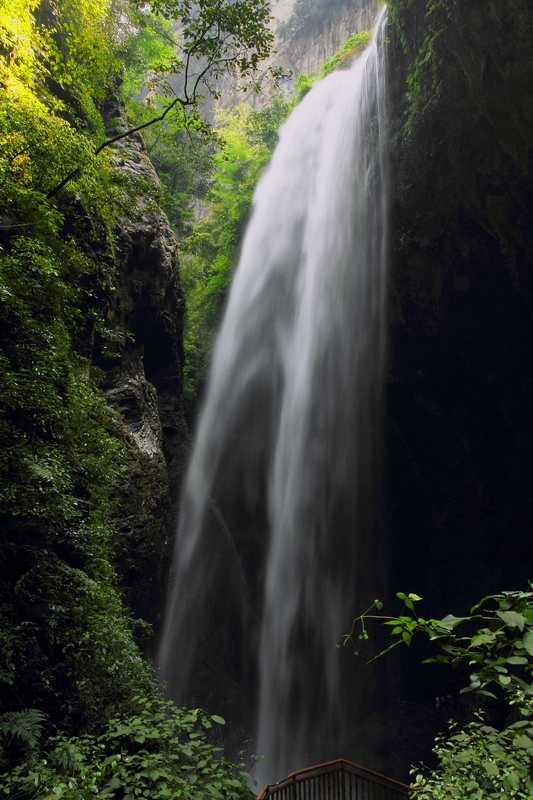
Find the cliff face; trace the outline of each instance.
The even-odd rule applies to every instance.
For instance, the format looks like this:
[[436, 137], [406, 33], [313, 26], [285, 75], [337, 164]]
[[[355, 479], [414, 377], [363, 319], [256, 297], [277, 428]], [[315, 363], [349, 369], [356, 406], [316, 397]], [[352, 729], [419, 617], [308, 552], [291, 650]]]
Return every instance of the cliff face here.
[[286, 0], [273, 1], [272, 9], [274, 16], [282, 23], [278, 27], [273, 62], [280, 65], [287, 71], [291, 71], [295, 74], [320, 71], [324, 62], [334, 54], [350, 36], [361, 31], [371, 29], [376, 16], [379, 4], [378, 0], [353, 0], [319, 5], [320, 14], [306, 13], [293, 15], [295, 2], [290, 3], [292, 16], [287, 14]]
[[391, 469], [397, 478], [400, 462], [403, 476], [394, 492], [392, 519], [409, 543], [433, 541], [431, 579], [444, 587], [454, 575], [466, 595], [507, 586], [528, 577], [528, 563], [516, 552], [531, 555], [530, 535], [533, 512], [530, 488], [533, 477], [533, 370], [530, 355], [533, 338], [533, 93], [532, 11], [525, 0], [509, 0], [499, 4], [468, 0], [454, 5], [450, 14], [442, 3], [429, 15], [421, 3], [393, 2], [393, 63], [401, 67], [395, 71], [394, 214], [394, 257], [391, 298], [393, 325], [389, 396]]
[[[390, 2], [394, 180], [392, 284], [390, 298], [392, 324], [387, 399], [386, 475], [387, 501], [384, 511], [391, 555], [391, 588], [412, 590], [431, 600], [430, 614], [461, 613], [485, 593], [525, 587], [531, 577], [533, 510], [533, 293], [533, 50], [533, 18], [528, 0], [437, 2], [429, 12], [425, 2]], [[423, 667], [421, 684], [416, 676], [408, 693], [431, 712], [440, 679]]]
[[[220, 94], [217, 99], [207, 96], [202, 104], [202, 111], [211, 122], [215, 121], [215, 110], [235, 107], [239, 103], [245, 101], [255, 108], [259, 108], [269, 103], [279, 89], [290, 95], [295, 91], [293, 87], [294, 80], [300, 73], [320, 72], [325, 61], [333, 55], [352, 34], [372, 29], [379, 5], [379, 0], [324, 0], [310, 4], [308, 12], [299, 8], [296, 0], [271, 0], [272, 26], [275, 36], [272, 56], [259, 66], [264, 78], [256, 76], [261, 89], [260, 93], [239, 91], [238, 81], [228, 74], [223, 76], [216, 87]], [[279, 85], [273, 84], [268, 69], [282, 67], [288, 77]], [[181, 88], [180, 78], [172, 82], [178, 92]]]
[[[126, 471], [121, 487], [120, 510], [114, 524], [118, 563], [128, 604], [136, 617], [144, 619], [157, 627], [164, 610], [166, 586], [176, 524], [178, 493], [188, 435], [183, 413], [182, 371], [183, 367], [183, 347], [182, 342], [184, 299], [179, 279], [176, 240], [166, 217], [148, 194], [137, 199], [134, 211], [122, 220], [116, 243], [116, 282], [107, 296], [106, 325], [115, 333], [112, 357], [101, 362], [106, 372], [105, 393], [107, 400], [120, 414], [119, 434], [126, 446]], [[148, 187], [159, 186], [158, 178], [145, 152], [142, 139], [136, 135], [116, 146], [115, 165], [123, 171], [145, 181]]]

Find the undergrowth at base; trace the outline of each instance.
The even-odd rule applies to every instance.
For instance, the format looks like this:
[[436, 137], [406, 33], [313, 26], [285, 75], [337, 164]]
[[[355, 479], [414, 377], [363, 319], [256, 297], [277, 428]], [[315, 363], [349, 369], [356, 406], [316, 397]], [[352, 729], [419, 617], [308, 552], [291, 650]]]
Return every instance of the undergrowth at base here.
[[239, 800], [250, 797], [250, 778], [241, 765], [237, 766], [220, 757], [220, 749], [207, 739], [214, 723], [219, 726], [225, 721], [216, 715], [210, 716], [197, 709], [193, 710], [178, 709], [171, 703], [158, 698], [136, 697], [136, 713], [110, 719], [100, 736], [88, 733], [72, 738], [60, 732], [41, 742], [43, 727], [46, 723], [44, 717], [34, 710], [0, 717], [0, 725], [7, 750], [25, 750], [24, 758], [10, 771], [0, 775], [0, 791], [5, 798], [62, 798], [66, 800], [92, 800], [95, 796], [104, 799], [137, 800], [135, 798], [201, 800], [208, 798], [223, 798], [227, 800]]

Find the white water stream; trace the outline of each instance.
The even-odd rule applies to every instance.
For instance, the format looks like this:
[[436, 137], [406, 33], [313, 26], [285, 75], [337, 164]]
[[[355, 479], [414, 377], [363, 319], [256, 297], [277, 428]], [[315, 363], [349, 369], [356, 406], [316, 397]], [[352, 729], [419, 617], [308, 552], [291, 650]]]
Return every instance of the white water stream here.
[[[210, 634], [204, 607], [224, 606], [224, 593], [238, 598], [231, 606], [233, 618], [220, 622], [237, 648], [242, 647], [252, 667], [235, 670], [252, 685], [258, 674], [256, 752], [264, 757], [257, 780], [273, 782], [288, 772], [330, 757], [353, 757], [340, 751], [357, 721], [346, 717], [347, 677], [343, 676], [335, 643], [350, 624], [351, 614], [378, 593], [380, 549], [375, 510], [386, 342], [385, 322], [388, 222], [384, 37], [386, 10], [381, 11], [371, 44], [349, 70], [335, 72], [314, 86], [281, 129], [279, 145], [256, 190], [253, 210], [213, 356], [210, 378], [182, 496], [172, 589], [160, 655], [164, 675], [178, 700], [186, 698], [198, 642]], [[220, 522], [214, 535], [212, 498], [221, 508], [230, 531]], [[241, 567], [225, 570], [230, 557]], [[217, 545], [216, 535], [227, 540]]]

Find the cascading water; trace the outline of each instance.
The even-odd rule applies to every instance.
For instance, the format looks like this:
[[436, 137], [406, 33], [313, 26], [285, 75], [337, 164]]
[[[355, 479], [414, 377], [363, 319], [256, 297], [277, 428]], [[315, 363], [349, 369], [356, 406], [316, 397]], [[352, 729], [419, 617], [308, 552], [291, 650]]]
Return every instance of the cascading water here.
[[196, 699], [207, 691], [198, 687], [198, 672], [210, 673], [209, 647], [258, 706], [255, 752], [265, 757], [258, 780], [273, 781], [290, 771], [328, 758], [354, 757], [354, 703], [360, 703], [366, 688], [355, 690], [353, 672], [344, 673], [336, 644], [356, 609], [379, 592], [381, 577], [376, 485], [382, 410], [381, 393], [386, 351], [385, 313], [388, 212], [385, 130], [385, 78], [383, 38], [387, 13], [382, 9], [371, 44], [348, 71], [336, 71], [314, 86], [281, 129], [279, 144], [257, 188], [252, 215], [214, 352], [208, 389], [183, 491], [171, 596], [160, 653], [163, 675], [177, 701]]

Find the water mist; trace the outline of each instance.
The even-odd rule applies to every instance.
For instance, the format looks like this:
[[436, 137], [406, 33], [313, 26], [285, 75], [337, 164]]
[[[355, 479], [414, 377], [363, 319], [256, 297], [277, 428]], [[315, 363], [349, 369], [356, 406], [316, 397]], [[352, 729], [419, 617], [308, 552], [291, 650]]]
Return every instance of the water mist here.
[[253, 750], [264, 757], [257, 781], [276, 781], [289, 771], [330, 758], [353, 757], [354, 730], [357, 726], [357, 704], [366, 692], [342, 666], [336, 643], [357, 610], [379, 593], [381, 579], [377, 483], [382, 411], [382, 386], [386, 352], [385, 320], [388, 223], [385, 74], [383, 42], [387, 13], [382, 9], [371, 44], [348, 71], [336, 71], [315, 85], [281, 128], [279, 144], [255, 192], [253, 210], [213, 356], [208, 388], [183, 489], [171, 594], [160, 655], [163, 674], [173, 697], [181, 702], [201, 699], [195, 672], [210, 669], [205, 643], [216, 637], [223, 665], [256, 705], [257, 734]]

